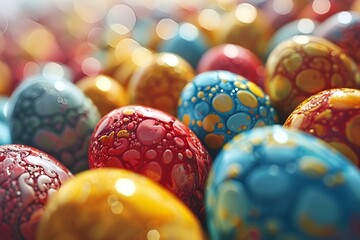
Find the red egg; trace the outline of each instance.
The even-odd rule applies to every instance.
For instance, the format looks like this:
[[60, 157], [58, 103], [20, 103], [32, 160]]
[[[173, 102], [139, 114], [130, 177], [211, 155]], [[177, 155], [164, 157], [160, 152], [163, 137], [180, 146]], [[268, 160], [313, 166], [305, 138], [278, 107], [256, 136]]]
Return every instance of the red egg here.
[[49, 197], [60, 188], [64, 181], [73, 176], [60, 162], [37, 149], [21, 145], [4, 145], [0, 147], [0, 233], [1, 239], [35, 239], [35, 233], [45, 205]]
[[212, 162], [207, 151], [193, 132], [182, 123], [174, 117], [163, 112], [152, 108], [134, 105], [120, 108], [114, 110], [101, 119], [94, 130], [89, 147], [89, 160], [90, 168], [115, 167], [128, 169], [146, 176], [161, 184], [177, 196], [202, 220], [204, 220], [204, 190], [207, 177]]
[[232, 44], [223, 44], [214, 47], [210, 49], [204, 54], [200, 60], [197, 71], [200, 73], [202, 72], [214, 70], [226, 70], [240, 75], [244, 77], [253, 82], [259, 86], [263, 88], [264, 71], [264, 67], [261, 61], [254, 53], [247, 49], [238, 45]]
[[272, 102], [277, 109], [283, 122], [295, 108], [303, 101], [312, 95], [327, 89], [344, 87], [351, 88], [360, 88], [360, 72], [355, 62], [338, 46], [325, 39], [313, 36], [297, 35], [292, 38], [282, 42], [271, 52], [266, 63], [265, 76], [265, 90], [269, 96]]
[[326, 90], [314, 95], [303, 102], [293, 111], [283, 126], [302, 130], [322, 139], [340, 151], [357, 165], [360, 167], [360, 90], [345, 88], [334, 89]]

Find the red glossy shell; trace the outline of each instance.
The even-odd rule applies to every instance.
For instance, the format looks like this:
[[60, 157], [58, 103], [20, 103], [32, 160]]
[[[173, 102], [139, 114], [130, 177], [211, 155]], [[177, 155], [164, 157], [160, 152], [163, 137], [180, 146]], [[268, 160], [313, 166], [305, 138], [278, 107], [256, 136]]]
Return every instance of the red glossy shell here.
[[211, 159], [208, 153], [195, 134], [182, 123], [174, 117], [163, 112], [152, 108], [140, 106], [127, 106], [115, 110], [111, 112], [100, 121], [95, 129], [90, 141], [89, 150], [89, 160], [90, 168], [111, 167], [115, 167], [128, 169], [146, 176], [161, 184], [180, 198], [185, 204], [189, 206], [198, 217], [203, 220], [204, 214], [204, 191], [207, 177], [211, 164]]
[[42, 215], [43, 209], [47, 201], [49, 196], [58, 190], [65, 180], [73, 176], [63, 165], [53, 158], [37, 149], [21, 145], [5, 145], [0, 147], [0, 239], [35, 239], [36, 228]]

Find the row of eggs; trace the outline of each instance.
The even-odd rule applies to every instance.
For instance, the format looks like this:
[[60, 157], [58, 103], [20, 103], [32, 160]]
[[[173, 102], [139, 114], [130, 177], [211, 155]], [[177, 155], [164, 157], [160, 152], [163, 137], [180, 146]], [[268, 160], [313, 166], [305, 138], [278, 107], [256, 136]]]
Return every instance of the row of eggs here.
[[[89, 101], [71, 82], [62, 80], [45, 81], [41, 79], [24, 82], [14, 93], [5, 107], [10, 126], [8, 141], [34, 146], [56, 157], [62, 163], [51, 164], [38, 159], [50, 158], [45, 154], [24, 146], [5, 146], [0, 157], [5, 175], [10, 174], [14, 179], [6, 177], [3, 187], [14, 191], [2, 191], [2, 199], [7, 205], [2, 208], [2, 233], [9, 238], [32, 238], [35, 233], [34, 227], [42, 214], [42, 203], [68, 178], [72, 178], [48, 206], [39, 229], [38, 239], [71, 238], [104, 239], [125, 238], [159, 239], [163, 238], [200, 239], [205, 237], [193, 213], [204, 222], [206, 212], [210, 238], [285, 239], [350, 239], [359, 237], [359, 209], [358, 170], [342, 156], [315, 138], [275, 126], [263, 128], [286, 120], [285, 125], [305, 130], [324, 139], [357, 164], [359, 157], [359, 91], [351, 88], [359, 88], [359, 77], [354, 62], [340, 49], [323, 39], [299, 36], [281, 45], [269, 59], [266, 71], [272, 73], [261, 80], [265, 72], [259, 61], [244, 59], [245, 50], [237, 45], [219, 46], [216, 67], [225, 62], [225, 70], [248, 69], [248, 73], [259, 79], [254, 81], [242, 71], [243, 77], [222, 71], [208, 72], [213, 67], [206, 67], [209, 56], [205, 59], [203, 74], [195, 75], [184, 59], [172, 54], [161, 54], [156, 56], [153, 64], [136, 74], [127, 92], [108, 77], [88, 79], [91, 83], [77, 84], [83, 90], [90, 85], [96, 86], [95, 92], [86, 92], [94, 102]], [[84, 171], [89, 164], [91, 168], [113, 167], [134, 170], [158, 182], [181, 199], [182, 203], [147, 180], [130, 172], [117, 170], [87, 171], [74, 178], [61, 164], [75, 173]], [[152, 107], [157, 109], [140, 106], [127, 106], [126, 94], [130, 94], [130, 101]], [[330, 87], [347, 87], [349, 88], [319, 92]], [[230, 66], [239, 54], [238, 66]], [[208, 153], [213, 157], [214, 166], [210, 174], [211, 158]], [[109, 95], [116, 89], [123, 94]], [[92, 215], [99, 216], [99, 222], [92, 220]], [[209, 178], [205, 197], [205, 184], [209, 173]], [[177, 114], [179, 120], [165, 113]], [[85, 142], [91, 136], [89, 149]], [[92, 104], [98, 105], [101, 116]], [[13, 211], [13, 206], [18, 206], [19, 212]], [[345, 207], [342, 203], [345, 199], [349, 202]], [[192, 213], [181, 203], [187, 204]], [[325, 81], [331, 78], [331, 84]], [[249, 131], [254, 127], [263, 127]]]

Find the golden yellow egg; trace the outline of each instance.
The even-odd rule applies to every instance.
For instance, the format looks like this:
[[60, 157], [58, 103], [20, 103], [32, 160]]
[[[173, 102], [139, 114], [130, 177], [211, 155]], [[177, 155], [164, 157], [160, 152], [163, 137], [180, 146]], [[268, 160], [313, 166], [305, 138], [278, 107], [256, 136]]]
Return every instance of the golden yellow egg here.
[[96, 75], [98, 76], [87, 77], [83, 78], [76, 83], [79, 88], [89, 97], [98, 108], [102, 116], [117, 108], [127, 105], [129, 101], [129, 98], [127, 93], [123, 86], [110, 77], [105, 75]]
[[219, 29], [219, 43], [228, 43], [237, 44], [250, 50], [255, 53], [258, 57], [262, 58], [265, 53], [267, 45], [273, 32], [272, 28], [261, 11], [257, 9], [252, 5], [248, 3], [242, 3], [238, 5], [232, 10], [223, 16], [222, 23], [223, 23]]
[[60, 239], [69, 239], [74, 240], [81, 239], [122, 240], [145, 239], [149, 240], [170, 239], [175, 240], [204, 239], [204, 235], [200, 224], [187, 207], [168, 191], [148, 178], [129, 171], [120, 169], [104, 168], [105, 169], [89, 170], [81, 173], [66, 182], [59, 191], [51, 198], [46, 207], [38, 229], [37, 240]]
[[146, 66], [139, 69], [139, 71], [134, 74], [129, 83], [128, 91], [130, 98], [130, 103], [144, 105], [158, 109], [172, 115], [176, 115], [178, 101], [181, 92], [185, 85], [193, 79], [195, 75], [195, 72], [189, 63], [181, 57], [175, 54], [169, 53], [160, 53], [155, 56], [151, 63]]

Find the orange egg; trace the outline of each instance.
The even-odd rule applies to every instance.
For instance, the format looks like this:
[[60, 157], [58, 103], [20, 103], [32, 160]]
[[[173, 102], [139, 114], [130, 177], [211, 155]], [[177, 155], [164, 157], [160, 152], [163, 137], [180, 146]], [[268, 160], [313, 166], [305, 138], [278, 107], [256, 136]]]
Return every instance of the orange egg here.
[[98, 108], [102, 116], [117, 108], [127, 105], [129, 101], [128, 95], [126, 91], [123, 86], [110, 77], [105, 75], [96, 75], [98, 76], [86, 77], [78, 81], [76, 84], [93, 102]]
[[46, 207], [38, 229], [37, 240], [60, 239], [84, 239], [93, 240], [98, 239], [107, 240], [146, 239], [150, 240], [165, 239], [186, 240], [190, 238], [194, 240], [204, 239], [202, 228], [198, 221], [188, 208], [172, 194], [151, 180], [135, 173], [125, 170], [107, 168], [105, 169], [89, 170], [79, 174], [74, 178], [66, 182], [57, 194], [53, 196]]
[[179, 96], [184, 86], [194, 78], [195, 74], [194, 70], [188, 62], [178, 55], [170, 53], [161, 53], [156, 55], [151, 63], [145, 67], [141, 68], [138, 72], [134, 74], [130, 81], [128, 90], [130, 97], [130, 103], [134, 104], [143, 105], [161, 110], [172, 115], [176, 115]]

